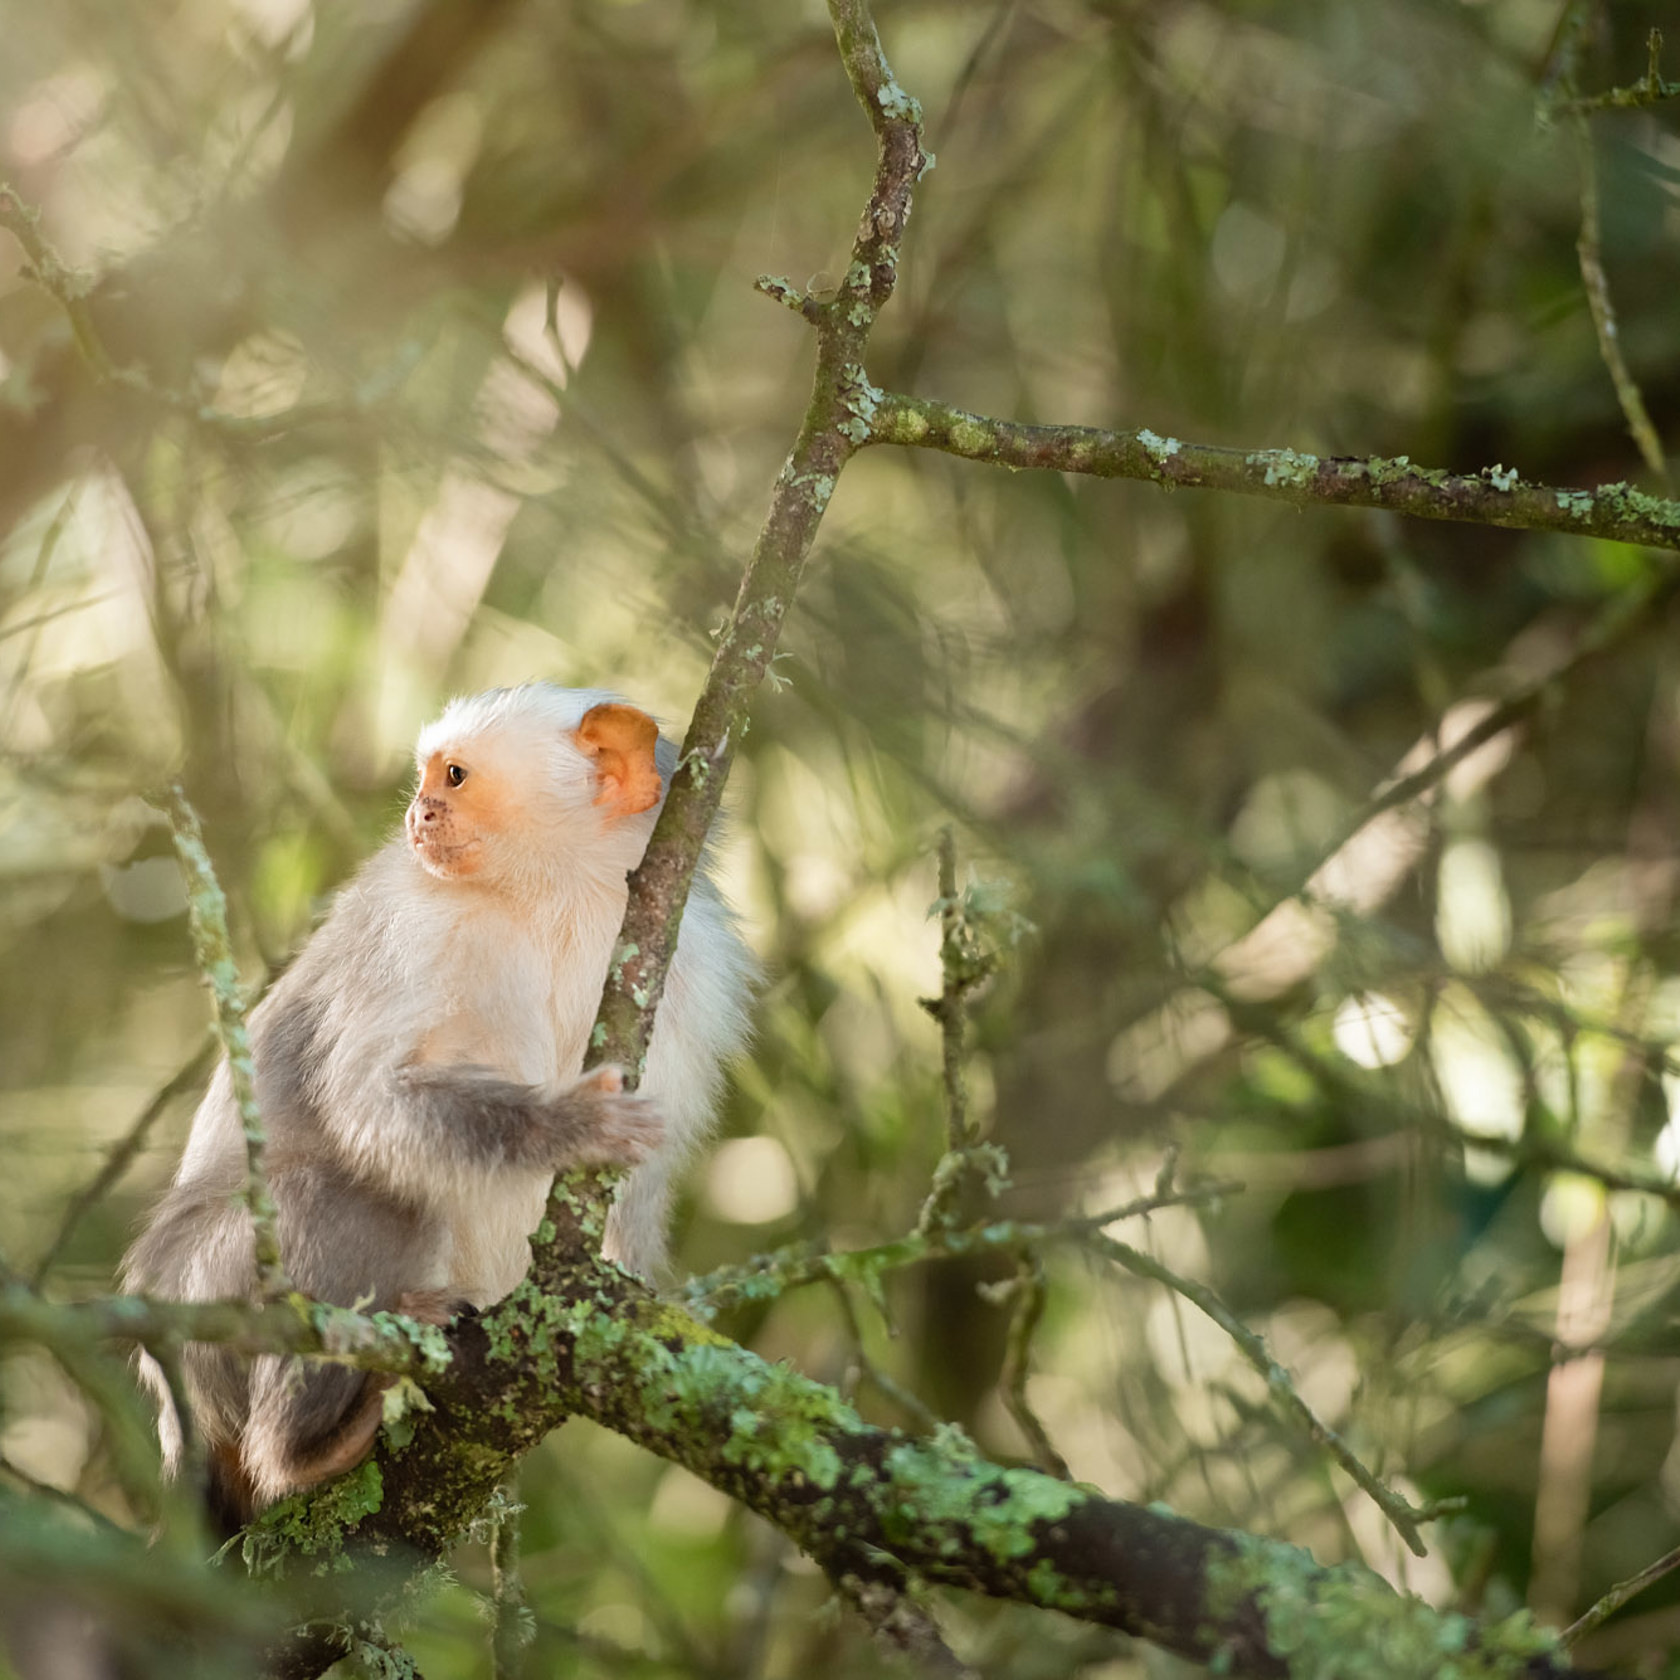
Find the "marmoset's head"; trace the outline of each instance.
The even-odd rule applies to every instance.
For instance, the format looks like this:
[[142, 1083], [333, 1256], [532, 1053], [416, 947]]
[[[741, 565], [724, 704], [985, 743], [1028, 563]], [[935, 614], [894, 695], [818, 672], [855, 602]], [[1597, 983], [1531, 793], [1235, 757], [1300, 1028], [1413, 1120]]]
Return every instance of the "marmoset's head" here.
[[405, 830], [412, 854], [428, 873], [440, 879], [493, 883], [573, 872], [615, 881], [640, 858], [664, 787], [656, 757], [659, 730], [651, 716], [601, 691], [564, 689], [537, 682], [452, 701], [440, 718], [423, 729], [415, 746], [419, 784], [406, 813]]

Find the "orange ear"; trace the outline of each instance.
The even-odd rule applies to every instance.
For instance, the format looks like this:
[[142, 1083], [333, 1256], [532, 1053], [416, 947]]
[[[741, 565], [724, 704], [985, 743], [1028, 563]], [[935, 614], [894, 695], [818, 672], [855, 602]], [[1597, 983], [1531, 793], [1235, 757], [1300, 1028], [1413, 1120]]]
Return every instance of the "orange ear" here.
[[648, 810], [660, 799], [663, 785], [653, 756], [659, 730], [651, 717], [634, 707], [617, 703], [603, 703], [586, 712], [574, 736], [580, 749], [594, 761], [602, 788], [594, 803], [607, 805], [614, 815], [622, 817]]

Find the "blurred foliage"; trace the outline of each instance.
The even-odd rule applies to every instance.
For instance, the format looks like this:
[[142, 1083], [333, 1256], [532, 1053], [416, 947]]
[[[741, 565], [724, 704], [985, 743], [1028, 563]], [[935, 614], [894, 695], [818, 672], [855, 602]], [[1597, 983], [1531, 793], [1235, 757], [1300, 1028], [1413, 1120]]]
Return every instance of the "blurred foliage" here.
[[[1321, 862], [1367, 795], [1466, 701], [1559, 657], [1595, 611], [1667, 574], [1625, 547], [1042, 476], [879, 450], [845, 473], [738, 774], [724, 873], [769, 964], [756, 1050], [681, 1222], [681, 1263], [698, 1271], [796, 1237], [867, 1243], [912, 1226], [943, 1136], [936, 1032], [914, 1000], [938, 989], [932, 834], [954, 816], [963, 855], [1038, 927], [976, 1016], [975, 1110], [1016, 1164], [1010, 1207], [1040, 1217], [1120, 1202], [1180, 1146], [1186, 1170], [1245, 1179], [1243, 1195], [1124, 1234], [1225, 1293], [1370, 1463], [1423, 1495], [1467, 1499], [1420, 1564], [1278, 1411], [1220, 1331], [1155, 1286], [1056, 1256], [1029, 1394], [1076, 1477], [1369, 1563], [1440, 1602], [1569, 1616], [1680, 1540], [1676, 1213], [1658, 1197], [1544, 1169], [1527, 1144], [1662, 1176], [1680, 1172], [1676, 890], [1680, 700], [1675, 615], [1659, 589], [1609, 656], [1573, 669], [1525, 726], [1467, 762], [1332, 913], [1271, 923], [1283, 960], [1206, 968]], [[750, 291], [755, 274], [835, 275], [866, 189], [870, 142], [813, 1], [179, 0], [9, 7], [0, 77], [0, 172], [42, 216], [112, 360], [144, 380], [103, 379], [0, 234], [0, 1249], [24, 1270], [49, 1245], [67, 1200], [204, 1034], [168, 835], [144, 799], [179, 769], [206, 819], [252, 977], [280, 965], [401, 809], [408, 739], [448, 694], [533, 676], [619, 688], [681, 727], [806, 392], [807, 328]], [[1201, 441], [1390, 456], [1571, 484], [1640, 476], [1582, 296], [1577, 166], [1567, 130], [1536, 122], [1537, 90], [1562, 1], [1034, 0], [983, 6], [901, 0], [878, 20], [900, 81], [924, 102], [936, 151], [870, 370], [875, 382], [1018, 418], [1150, 427]], [[524, 1556], [538, 1673], [765, 1676], [874, 1674], [881, 1661], [785, 1542], [682, 1472], [574, 1423], [526, 1466]], [[1680, 425], [1680, 112], [1672, 105], [1594, 117], [1607, 266], [1629, 364], [1667, 441]], [[997, 1392], [1008, 1315], [976, 1294], [986, 1271], [952, 1263], [901, 1277], [882, 1317], [856, 1301], [868, 1359], [1004, 1458], [1028, 1453]], [[0, 1371], [4, 1459], [129, 1523], [96, 1415], [45, 1357], [13, 1349]], [[1165, 1660], [1069, 1622], [952, 1599], [943, 1611], [959, 1651], [1011, 1680], [1161, 1673]], [[54, 1272], [56, 1291], [94, 1293], [173, 1164], [191, 1105], [177, 1100]], [[723, 1326], [823, 1379], [859, 1379], [847, 1314], [812, 1290]], [[431, 1680], [488, 1674], [484, 1555], [470, 1548], [408, 1643]], [[1680, 1579], [1646, 1592], [1581, 1654], [1656, 1671], [1680, 1638]], [[1589, 7], [1582, 90], [1636, 80], [1658, 4]], [[863, 1380], [867, 1415], [915, 1422]], [[1559, 1336], [1597, 1351], [1558, 1364]]]

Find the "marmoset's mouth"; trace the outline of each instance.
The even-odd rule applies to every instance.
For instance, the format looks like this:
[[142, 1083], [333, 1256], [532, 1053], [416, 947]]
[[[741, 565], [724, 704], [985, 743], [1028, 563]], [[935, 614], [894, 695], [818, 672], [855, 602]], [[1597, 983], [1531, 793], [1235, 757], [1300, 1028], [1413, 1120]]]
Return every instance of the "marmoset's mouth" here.
[[458, 843], [449, 843], [432, 831], [421, 829], [411, 833], [411, 846], [423, 867], [434, 874], [449, 875], [465, 872], [463, 867], [482, 849], [482, 839], [476, 837]]

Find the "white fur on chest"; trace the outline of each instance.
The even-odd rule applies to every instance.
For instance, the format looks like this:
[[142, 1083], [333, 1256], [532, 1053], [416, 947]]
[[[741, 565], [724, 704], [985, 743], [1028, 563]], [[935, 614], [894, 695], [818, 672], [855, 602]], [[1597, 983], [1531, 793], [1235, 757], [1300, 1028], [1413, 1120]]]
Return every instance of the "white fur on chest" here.
[[[571, 903], [550, 921], [475, 916], [449, 955], [458, 977], [457, 994], [445, 1040], [428, 1047], [427, 1059], [478, 1062], [511, 1079], [531, 1085], [564, 1084], [579, 1076], [589, 1030], [596, 1014], [624, 895], [607, 891]], [[504, 1170], [457, 1179], [445, 1189], [439, 1207], [448, 1235], [438, 1283], [480, 1306], [502, 1298], [523, 1276], [529, 1264], [528, 1238], [541, 1216], [552, 1174]]]

